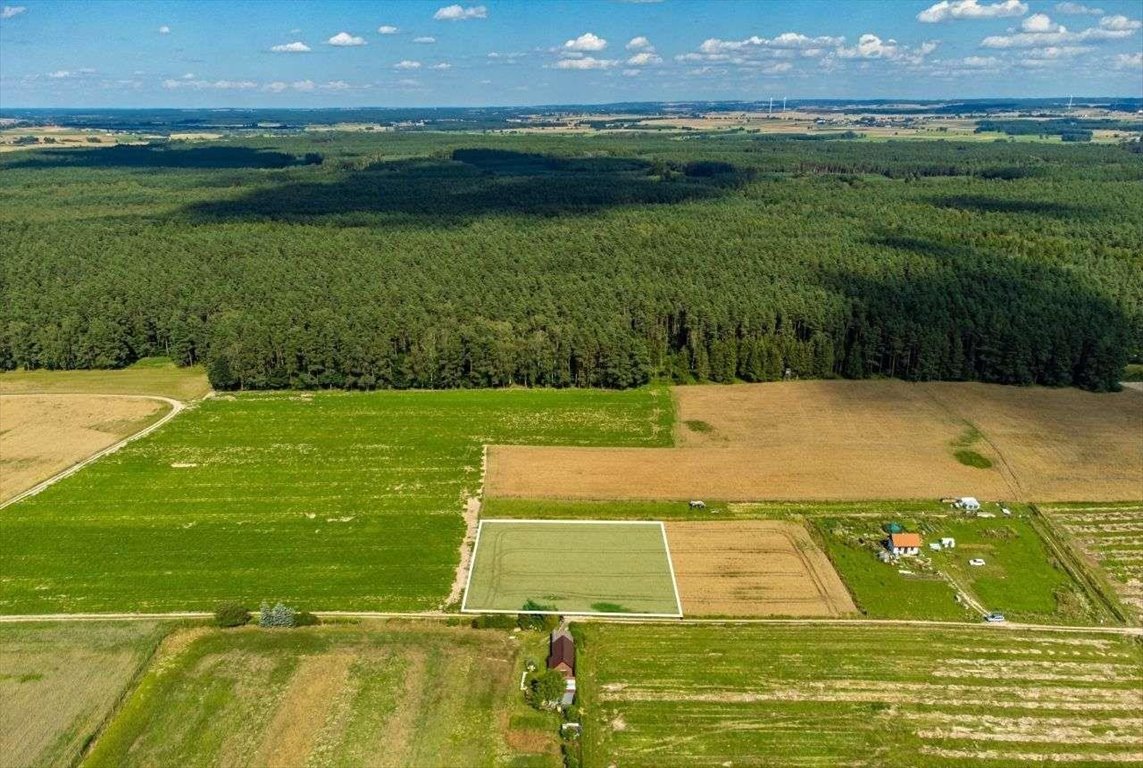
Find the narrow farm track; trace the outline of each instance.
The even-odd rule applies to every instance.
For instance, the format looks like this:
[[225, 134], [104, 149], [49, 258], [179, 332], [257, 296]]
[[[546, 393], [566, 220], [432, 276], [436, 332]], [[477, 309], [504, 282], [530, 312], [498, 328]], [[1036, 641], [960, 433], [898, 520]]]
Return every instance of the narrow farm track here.
[[[150, 434], [163, 426], [186, 408], [186, 403], [165, 396], [147, 395], [107, 394], [98, 397], [122, 399], [147, 399], [163, 402], [170, 406], [170, 411], [154, 423], [87, 457], [0, 504], [0, 510], [37, 494], [95, 461], [120, 449], [127, 444]], [[16, 394], [4, 394], [3, 398], [34, 397], [44, 396], [40, 393], [20, 393]], [[62, 393], [50, 395], [54, 397], [90, 397], [86, 394], [78, 394]]]
[[[630, 618], [606, 614], [573, 617], [576, 622], [600, 622], [634, 624], [731, 625], [815, 626], [904, 627], [943, 629], [977, 628], [992, 631], [1037, 631], [1080, 634], [1105, 634], [1143, 637], [1143, 627], [1119, 627], [1039, 624], [1010, 622], [993, 624], [980, 622], [948, 622], [924, 620], [894, 619], [786, 618]], [[108, 621], [142, 621], [196, 619], [212, 618], [212, 612], [189, 612], [159, 613], [92, 613], [0, 615], [0, 624], [11, 623]], [[438, 611], [412, 612], [336, 611], [314, 611], [318, 617], [328, 619], [410, 619], [433, 620], [468, 618], [472, 616]]]

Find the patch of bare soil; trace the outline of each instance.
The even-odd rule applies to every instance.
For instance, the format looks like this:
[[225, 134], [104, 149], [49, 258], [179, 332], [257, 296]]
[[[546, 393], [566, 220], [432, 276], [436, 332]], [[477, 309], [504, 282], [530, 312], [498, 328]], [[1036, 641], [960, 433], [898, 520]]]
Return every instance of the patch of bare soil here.
[[56, 395], [23, 395], [19, 396], [0, 396], [0, 501], [10, 498], [152, 423], [170, 408], [167, 404], [151, 399], [96, 396]]
[[683, 610], [686, 615], [731, 616], [838, 616], [857, 612], [850, 596], [828, 559], [815, 545], [803, 525], [791, 521], [755, 520], [734, 521], [668, 522], [666, 528]]
[[252, 764], [272, 768], [292, 768], [304, 762], [311, 751], [341, 688], [345, 686], [354, 656], [348, 652], [304, 657], [299, 664], [262, 740]]
[[[1143, 465], [1143, 443], [1137, 427], [1143, 422], [1143, 399], [1135, 393], [1095, 394], [1073, 389], [1022, 388], [966, 383], [910, 383], [898, 381], [805, 381], [756, 384], [675, 387], [679, 424], [704, 423], [703, 429], [679, 428], [676, 447], [663, 449], [490, 446], [487, 487], [490, 496], [532, 498], [629, 499], [670, 499], [711, 498], [734, 501], [758, 499], [823, 500], [945, 497], [970, 494], [986, 499], [1068, 500], [1125, 500], [1143, 498], [1138, 468]], [[971, 423], [983, 434], [975, 449], [994, 463], [987, 470], [958, 463], [951, 448]]]

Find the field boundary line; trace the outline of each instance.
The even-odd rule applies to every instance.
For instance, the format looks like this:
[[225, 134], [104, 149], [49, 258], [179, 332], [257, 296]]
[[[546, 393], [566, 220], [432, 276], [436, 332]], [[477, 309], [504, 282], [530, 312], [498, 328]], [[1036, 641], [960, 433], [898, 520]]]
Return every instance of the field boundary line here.
[[566, 519], [553, 518], [543, 519], [513, 518], [489, 518], [481, 520], [481, 523], [503, 523], [554, 524], [583, 524], [606, 525], [663, 525], [663, 521], [614, 519], [604, 520]]
[[679, 618], [683, 618], [683, 609], [677, 583], [676, 575], [673, 565], [673, 560], [670, 549], [665, 525], [661, 520], [659, 524], [663, 540], [664, 547], [666, 554], [676, 602], [676, 606]]
[[[171, 406], [171, 410], [154, 423], [93, 454], [13, 497], [0, 503], [0, 510], [37, 494], [63, 479], [75, 473], [90, 464], [117, 451], [132, 441], [142, 438], [154, 432], [187, 408], [186, 403], [168, 397], [155, 395], [131, 395], [121, 394], [93, 395], [77, 393], [61, 393], [47, 396], [58, 397], [78, 396], [83, 397], [110, 397], [120, 399], [147, 399], [161, 401]], [[43, 397], [45, 394], [29, 393], [3, 394], [3, 397]], [[205, 396], [209, 398], [213, 391]]]

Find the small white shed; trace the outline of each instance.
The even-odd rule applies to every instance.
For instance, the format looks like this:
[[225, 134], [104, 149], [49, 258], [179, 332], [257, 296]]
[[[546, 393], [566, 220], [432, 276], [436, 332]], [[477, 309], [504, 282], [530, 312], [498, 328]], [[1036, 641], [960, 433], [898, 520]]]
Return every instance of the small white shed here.
[[980, 510], [981, 506], [980, 502], [974, 497], [960, 497], [955, 504], [958, 508], [968, 511], [976, 511]]
[[942, 537], [940, 540], [940, 544], [942, 548], [949, 549], [955, 548], [956, 544], [955, 539], [951, 537]]

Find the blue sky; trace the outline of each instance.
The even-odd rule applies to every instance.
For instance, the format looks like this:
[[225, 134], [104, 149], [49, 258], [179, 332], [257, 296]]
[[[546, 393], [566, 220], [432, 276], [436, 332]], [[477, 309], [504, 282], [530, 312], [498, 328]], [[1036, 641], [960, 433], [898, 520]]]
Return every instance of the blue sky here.
[[1139, 0], [804, 0], [800, 2], [706, 0], [480, 0], [453, 6], [446, 1], [246, 2], [240, 0], [100, 1], [8, 0], [0, 12], [0, 106], [194, 107], [199, 106], [459, 106], [769, 98], [946, 98], [1079, 95], [1143, 96], [1143, 2]]

